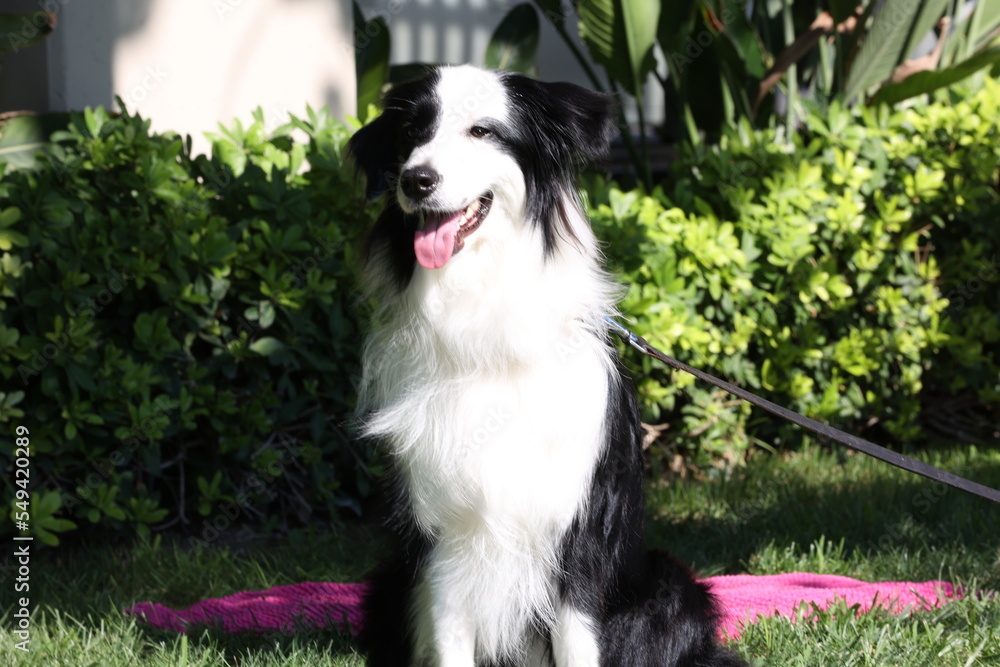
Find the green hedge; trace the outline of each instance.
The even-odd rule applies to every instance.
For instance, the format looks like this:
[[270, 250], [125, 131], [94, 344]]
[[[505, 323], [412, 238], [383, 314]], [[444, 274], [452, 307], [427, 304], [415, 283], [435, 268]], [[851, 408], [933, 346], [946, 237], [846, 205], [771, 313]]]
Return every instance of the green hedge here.
[[[193, 157], [179, 136], [150, 134], [148, 121], [127, 113], [114, 117], [99, 109], [76, 115], [31, 169], [8, 171], [0, 185], [0, 363], [4, 390], [0, 395], [0, 422], [30, 429], [32, 479], [36, 485], [34, 529], [52, 543], [52, 532], [91, 522], [114, 528], [184, 523], [191, 535], [208, 541], [236, 522], [274, 517], [292, 523], [354, 507], [367, 491], [371, 453], [355, 445], [344, 428], [352, 408], [360, 342], [355, 313], [355, 248], [369, 217], [352, 173], [341, 161], [350, 130], [322, 113], [294, 121], [267, 137], [262, 116], [213, 137], [213, 158]], [[3, 503], [13, 496], [13, 474], [3, 475]], [[291, 140], [295, 131], [305, 133], [308, 145]], [[4, 445], [3, 460], [8, 467], [10, 452]]]
[[[0, 425], [30, 429], [33, 531], [52, 544], [58, 532], [93, 524], [109, 529], [182, 526], [193, 539], [210, 541], [238, 522], [294, 525], [360, 508], [377, 467], [372, 451], [356, 444], [348, 430], [361, 335], [355, 281], [357, 238], [372, 218], [342, 151], [351, 129], [319, 112], [268, 133], [262, 117], [215, 135], [212, 157], [194, 156], [178, 136], [150, 134], [147, 120], [127, 113], [114, 117], [99, 109], [74, 115], [33, 167], [5, 171], [0, 187]], [[624, 310], [637, 330], [666, 351], [818, 418], [907, 444], [920, 438], [920, 404], [995, 408], [1000, 400], [1000, 299], [997, 83], [972, 96], [905, 111], [849, 111], [834, 106], [807, 119], [808, 133], [788, 144], [772, 132], [735, 128], [717, 146], [682, 155], [667, 186], [647, 195], [593, 179], [587, 189], [593, 220], [612, 264], [629, 281]], [[768, 447], [796, 441], [802, 433], [751, 412], [749, 407], [631, 353], [648, 421], [669, 422], [671, 439], [703, 458], [736, 457], [754, 441]], [[0, 440], [0, 502], [19, 512], [12, 438]]]
[[[745, 124], [728, 132], [718, 146], [686, 151], [674, 166], [669, 186], [651, 193], [625, 192], [598, 180], [590, 187], [592, 215], [600, 236], [610, 241], [606, 252], [630, 284], [623, 310], [650, 341], [690, 364], [706, 368], [803, 413], [885, 441], [912, 444], [926, 435], [925, 423], [948, 425], [979, 416], [977, 435], [996, 438], [1000, 380], [1000, 170], [1000, 83], [988, 81], [985, 89], [967, 98], [902, 110], [848, 110], [836, 105], [813, 113], [805, 120], [806, 132], [789, 144], [773, 131], [752, 132]], [[639, 381], [647, 420], [671, 420], [676, 443], [709, 455], [734, 455], [755, 441], [767, 447], [797, 442], [804, 435], [717, 391], [644, 359]], [[950, 435], [967, 438], [971, 431], [952, 428]]]

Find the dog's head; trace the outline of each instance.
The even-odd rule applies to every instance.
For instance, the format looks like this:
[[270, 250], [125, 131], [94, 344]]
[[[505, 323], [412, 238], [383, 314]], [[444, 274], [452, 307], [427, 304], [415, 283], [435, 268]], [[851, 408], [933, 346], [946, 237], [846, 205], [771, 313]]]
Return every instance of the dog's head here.
[[357, 132], [347, 146], [359, 170], [367, 176], [367, 194], [372, 198], [388, 194], [389, 203], [373, 234], [412, 237], [388, 243], [397, 265], [416, 262], [428, 269], [442, 268], [462, 248], [472, 248], [492, 236], [519, 232], [509, 228], [525, 225], [541, 230], [543, 252], [550, 253], [558, 239], [575, 236], [565, 210], [568, 197], [575, 201], [575, 177], [580, 168], [606, 154], [614, 129], [614, 108], [611, 98], [568, 83], [544, 83], [519, 75], [466, 67], [441, 67], [419, 80], [395, 86], [385, 97], [382, 116]]

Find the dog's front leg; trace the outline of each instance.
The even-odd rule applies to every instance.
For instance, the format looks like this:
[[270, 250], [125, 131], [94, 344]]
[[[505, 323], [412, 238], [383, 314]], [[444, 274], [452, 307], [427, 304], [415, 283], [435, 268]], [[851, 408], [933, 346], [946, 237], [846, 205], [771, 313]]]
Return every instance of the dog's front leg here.
[[435, 645], [437, 660], [436, 667], [475, 667], [475, 632], [466, 619], [457, 614], [447, 612], [442, 614], [440, 619], [435, 619]]
[[434, 568], [430, 568], [419, 591], [414, 616], [416, 654], [419, 658], [418, 664], [427, 667], [475, 667], [475, 628], [468, 611], [459, 599], [455, 599], [455, 587], [446, 585], [442, 577], [434, 577]]
[[596, 622], [587, 614], [565, 603], [561, 603], [557, 611], [556, 625], [552, 633], [553, 651], [556, 667], [600, 667], [600, 649], [598, 641], [599, 629]]

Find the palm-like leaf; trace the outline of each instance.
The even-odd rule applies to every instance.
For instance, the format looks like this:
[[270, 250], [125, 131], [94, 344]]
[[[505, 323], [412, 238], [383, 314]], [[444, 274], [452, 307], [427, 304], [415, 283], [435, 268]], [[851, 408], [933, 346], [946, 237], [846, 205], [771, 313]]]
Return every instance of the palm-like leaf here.
[[621, 85], [630, 95], [641, 96], [641, 88], [655, 64], [653, 54], [660, 10], [659, 0], [578, 0], [576, 7], [580, 22], [580, 35], [589, 50], [594, 61], [605, 67], [610, 77]]
[[949, 66], [968, 57], [978, 49], [988, 45], [1000, 30], [1000, 0], [976, 0], [976, 4], [971, 14], [965, 11], [970, 0], [957, 3], [952, 16], [952, 28], [950, 37], [946, 44], [941, 61], [941, 66]]
[[0, 53], [11, 53], [39, 42], [46, 38], [54, 29], [57, 21], [56, 14], [52, 12], [34, 12], [25, 14], [0, 14]]
[[929, 93], [940, 88], [951, 85], [965, 78], [986, 67], [1000, 63], [1000, 47], [994, 47], [985, 50], [952, 67], [940, 70], [918, 72], [908, 77], [900, 83], [888, 85], [879, 90], [872, 98], [872, 104], [884, 103], [891, 105], [917, 95]]
[[[926, 0], [920, 4], [920, 10], [913, 22], [908, 40], [902, 54], [903, 58], [909, 58], [922, 39], [938, 22], [944, 14], [950, 0]], [[947, 38], [943, 34], [942, 39]]]
[[[847, 76], [844, 93], [848, 100], [864, 94], [868, 88], [887, 79], [904, 56], [904, 51], [908, 43], [911, 27], [921, 8], [921, 4], [910, 0], [884, 0], [883, 4], [874, 12], [872, 23], [863, 36], [857, 56], [853, 61]], [[865, 29], [859, 25], [859, 30]]]
[[356, 84], [357, 116], [363, 123], [366, 119], [369, 105], [377, 102], [383, 87], [388, 79], [390, 52], [390, 35], [387, 24], [382, 17], [377, 17], [370, 21], [366, 22], [356, 1], [353, 6], [355, 31]]
[[486, 50], [485, 65], [490, 68], [518, 72], [531, 75], [536, 75], [536, 56], [539, 40], [539, 23], [536, 11], [529, 3], [523, 3], [514, 7], [501, 22], [493, 34]]

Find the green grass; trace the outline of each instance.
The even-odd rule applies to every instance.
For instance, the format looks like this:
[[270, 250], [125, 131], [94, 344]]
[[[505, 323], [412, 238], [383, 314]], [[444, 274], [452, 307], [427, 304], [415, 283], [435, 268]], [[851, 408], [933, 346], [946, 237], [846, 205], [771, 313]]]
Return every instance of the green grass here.
[[[814, 449], [779, 462], [771, 457], [755, 457], [745, 471], [728, 481], [695, 485], [673, 485], [649, 490], [654, 519], [648, 532], [651, 543], [674, 550], [706, 575], [741, 572], [767, 574], [797, 571], [844, 575], [870, 581], [947, 580], [974, 590], [1000, 590], [1000, 507], [859, 455], [826, 455]], [[750, 627], [736, 644], [743, 655], [758, 665], [929, 666], [1000, 665], [1000, 601], [970, 597], [937, 610], [899, 618], [879, 612], [859, 617], [842, 606], [820, 614], [814, 623], [795, 623], [774, 618]], [[921, 455], [922, 460], [994, 487], [1000, 487], [1000, 451], [967, 448]]]
[[[781, 459], [762, 454], [727, 479], [653, 486], [649, 492], [651, 544], [670, 549], [695, 565], [703, 575], [745, 572], [767, 574], [794, 571], [841, 574], [868, 580], [948, 580], [976, 590], [1000, 590], [1000, 508], [859, 456], [837, 456], [814, 450]], [[124, 606], [147, 600], [181, 608], [203, 598], [300, 581], [356, 581], [375, 559], [378, 536], [360, 526], [341, 532], [298, 533], [279, 544], [255, 543], [226, 534], [210, 548], [191, 550], [184, 543], [51, 549], [36, 552], [31, 563], [32, 632], [29, 653], [18, 652], [12, 632], [13, 580], [8, 576], [2, 582], [3, 635], [0, 664], [122, 666], [126, 665], [361, 666], [346, 634], [308, 630], [293, 635], [231, 636], [207, 629], [185, 636], [154, 630], [121, 613]], [[937, 610], [898, 617], [878, 612], [859, 617], [842, 605], [797, 623], [773, 617], [750, 627], [735, 646], [754, 665], [923, 666], [1000, 665], [1000, 601], [969, 596]], [[993, 486], [1000, 486], [1000, 451], [966, 448], [922, 455], [929, 462]]]

